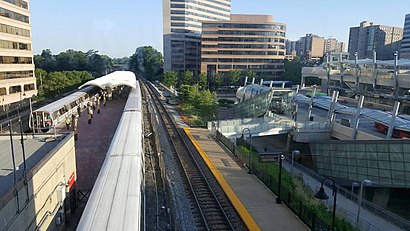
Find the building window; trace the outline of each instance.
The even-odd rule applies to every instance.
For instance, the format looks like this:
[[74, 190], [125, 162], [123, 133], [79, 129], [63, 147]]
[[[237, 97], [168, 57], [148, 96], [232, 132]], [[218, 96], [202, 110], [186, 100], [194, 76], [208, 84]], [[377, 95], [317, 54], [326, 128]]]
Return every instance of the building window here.
[[21, 92], [21, 86], [13, 86], [9, 88], [9, 92], [10, 94], [15, 93]]
[[32, 84], [25, 84], [24, 87], [24, 91], [26, 91], [35, 90], [35, 86], [33, 82]]
[[21, 7], [25, 9], [28, 9], [28, 5], [26, 1], [22, 0], [3, 0], [5, 1], [15, 5]]
[[0, 87], [0, 95], [6, 95], [7, 93], [7, 92], [6, 88], [2, 87], [1, 89]]
[[0, 16], [6, 17], [12, 19], [27, 23], [29, 23], [29, 17], [12, 11], [5, 9], [0, 7]]

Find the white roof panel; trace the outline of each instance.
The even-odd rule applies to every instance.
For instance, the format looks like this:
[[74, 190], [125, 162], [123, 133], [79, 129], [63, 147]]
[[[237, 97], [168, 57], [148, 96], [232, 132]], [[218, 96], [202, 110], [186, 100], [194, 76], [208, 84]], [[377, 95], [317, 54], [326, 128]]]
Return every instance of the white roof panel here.
[[134, 73], [129, 71], [116, 71], [114, 72], [109, 74], [93, 80], [89, 81], [86, 83], [80, 86], [79, 88], [84, 88], [82, 87], [93, 85], [93, 86], [97, 86], [103, 89], [109, 88], [113, 88], [117, 86], [129, 86], [133, 88], [136, 88], [136, 77]]

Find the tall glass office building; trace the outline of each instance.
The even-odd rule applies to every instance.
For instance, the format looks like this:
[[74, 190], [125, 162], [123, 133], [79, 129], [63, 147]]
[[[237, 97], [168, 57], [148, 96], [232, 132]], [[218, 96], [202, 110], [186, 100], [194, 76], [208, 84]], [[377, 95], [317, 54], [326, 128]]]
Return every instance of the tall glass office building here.
[[203, 23], [202, 31], [201, 72], [205, 73], [214, 72], [221, 74], [235, 69], [244, 72], [252, 71], [267, 80], [278, 79], [284, 70], [284, 66], [283, 61], [285, 57], [285, 36], [286, 28], [285, 24], [274, 22], [273, 17], [269, 15], [250, 15], [232, 14], [229, 21], [207, 21]]
[[403, 59], [410, 59], [410, 14], [406, 14], [405, 18], [404, 27], [403, 38], [401, 43], [401, 47], [400, 58]]
[[231, 0], [163, 0], [163, 25], [164, 67], [164, 71], [177, 71], [177, 72], [189, 70], [198, 73], [200, 69], [200, 49], [202, 26], [202, 21], [219, 20], [229, 20], [231, 7]]

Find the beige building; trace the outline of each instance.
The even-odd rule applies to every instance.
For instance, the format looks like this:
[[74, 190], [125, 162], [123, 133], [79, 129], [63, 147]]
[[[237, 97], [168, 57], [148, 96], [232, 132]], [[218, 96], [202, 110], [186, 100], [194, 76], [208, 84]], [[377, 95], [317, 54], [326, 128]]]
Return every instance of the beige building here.
[[223, 74], [235, 69], [244, 72], [253, 71], [259, 76], [269, 79], [275, 79], [279, 78], [284, 70], [285, 46], [285, 40], [286, 24], [275, 22], [272, 16], [268, 15], [252, 15], [232, 14], [229, 21], [205, 21], [202, 26], [201, 73], [217, 73]]
[[343, 42], [339, 42], [337, 39], [333, 38], [329, 38], [324, 40], [324, 54], [332, 52], [344, 52], [345, 46]]
[[297, 49], [297, 53], [299, 56], [303, 56], [308, 60], [318, 60], [323, 57], [324, 53], [325, 39], [322, 37], [312, 34], [306, 34], [306, 36], [305, 37], [301, 37], [298, 41]]
[[193, 1], [189, 0], [163, 0], [163, 39], [164, 71], [174, 71], [179, 72], [189, 70], [198, 73], [200, 69], [200, 49], [202, 25], [202, 21], [219, 20], [229, 20], [231, 5], [231, 0], [197, 0]]
[[373, 22], [365, 21], [362, 21], [358, 27], [350, 27], [348, 50], [350, 59], [355, 59], [356, 51], [359, 59], [369, 58], [373, 58], [373, 48], [376, 52], [378, 60], [394, 60], [394, 55], [400, 48], [400, 44], [403, 37], [403, 28], [394, 27], [381, 25], [374, 25]]
[[0, 103], [4, 105], [19, 101], [27, 97], [31, 97], [37, 94], [36, 81], [34, 74], [34, 68], [30, 20], [29, 5], [29, 0], [7, 0], [3, 1], [0, 1]]
[[[15, 171], [13, 171], [12, 154], [9, 135], [0, 136], [0, 145], [1, 149], [0, 156], [0, 230], [63, 230], [64, 224], [70, 217], [70, 209], [75, 209], [75, 190], [76, 172], [75, 149], [73, 133], [68, 133], [64, 134], [51, 135], [37, 134], [34, 136], [26, 136], [25, 141], [25, 150], [26, 162], [23, 161], [19, 135], [13, 135], [14, 156], [16, 165]], [[27, 173], [24, 175], [24, 167], [25, 163], [27, 168]], [[13, 179], [15, 175], [15, 182]]]

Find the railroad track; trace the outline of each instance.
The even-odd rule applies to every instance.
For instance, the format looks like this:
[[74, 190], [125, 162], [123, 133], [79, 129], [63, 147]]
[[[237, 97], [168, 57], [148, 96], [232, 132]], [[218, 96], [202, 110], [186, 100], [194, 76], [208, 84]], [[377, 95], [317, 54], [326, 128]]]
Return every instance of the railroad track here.
[[167, 132], [168, 132], [170, 141], [173, 145], [174, 151], [173, 153], [176, 153], [184, 176], [185, 186], [187, 194], [192, 202], [194, 206], [191, 208], [198, 230], [244, 230], [246, 229], [242, 221], [236, 213], [232, 211], [233, 207], [230, 202], [221, 190], [214, 190], [216, 182], [215, 180], [209, 179], [209, 173], [204, 173], [203, 166], [201, 169], [200, 164], [188, 147], [188, 143], [190, 143], [185, 136], [183, 136], [173, 122], [171, 118], [168, 114], [165, 108], [160, 101], [156, 91], [152, 89], [152, 86], [148, 83], [143, 82], [144, 87], [150, 94], [159, 113]]

